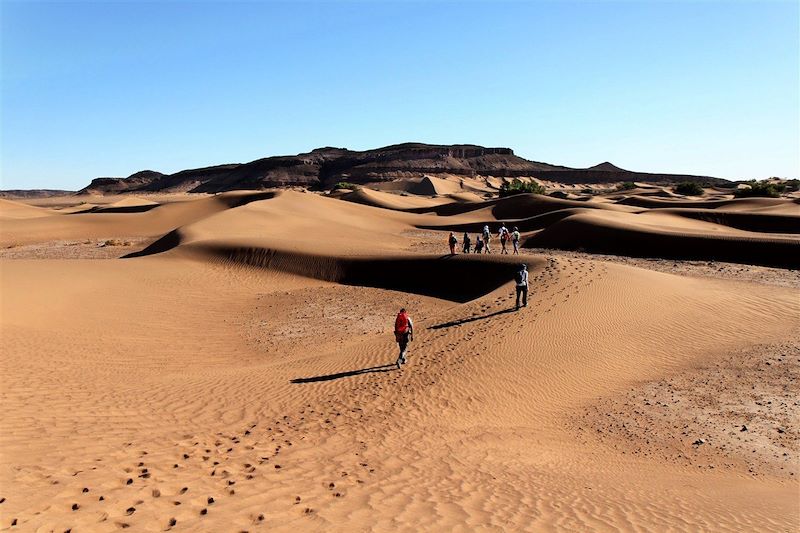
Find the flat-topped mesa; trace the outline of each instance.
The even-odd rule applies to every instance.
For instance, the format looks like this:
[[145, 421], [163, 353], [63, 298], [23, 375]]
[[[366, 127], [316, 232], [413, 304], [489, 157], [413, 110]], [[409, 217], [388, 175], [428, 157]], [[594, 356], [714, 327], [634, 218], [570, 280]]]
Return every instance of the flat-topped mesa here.
[[413, 158], [418, 159], [442, 157], [448, 157], [464, 159], [481, 157], [487, 155], [505, 155], [514, 156], [513, 149], [500, 147], [490, 148], [472, 145], [434, 146], [426, 146], [404, 147], [404, 145], [399, 145], [395, 147], [386, 147], [397, 149], [389, 151], [391, 155], [398, 155], [401, 151], [404, 158]]
[[725, 185], [728, 181], [705, 177], [634, 173], [606, 163], [586, 169], [579, 169], [531, 161], [515, 155], [512, 149], [504, 147], [485, 147], [467, 144], [449, 145], [436, 145], [421, 143], [405, 143], [369, 150], [359, 151], [333, 147], [318, 148], [306, 153], [296, 155], [268, 157], [241, 164], [231, 164], [185, 170], [172, 174], [163, 174], [152, 171], [140, 171], [126, 178], [97, 178], [80, 193], [167, 192], [196, 192], [213, 193], [234, 190], [257, 190], [278, 187], [330, 188], [341, 181], [365, 184], [426, 175], [490, 176], [507, 178], [516, 177], [531, 177], [563, 183], [602, 183], [612, 181], [628, 181], [677, 182], [693, 178], [705, 184]]

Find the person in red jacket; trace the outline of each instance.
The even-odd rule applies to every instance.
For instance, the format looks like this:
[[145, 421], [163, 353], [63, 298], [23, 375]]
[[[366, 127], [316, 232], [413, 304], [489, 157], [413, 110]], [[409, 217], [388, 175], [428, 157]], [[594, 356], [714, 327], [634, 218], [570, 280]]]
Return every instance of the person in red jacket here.
[[409, 341], [413, 341], [413, 323], [410, 316], [406, 312], [405, 308], [402, 308], [396, 317], [394, 333], [400, 349], [400, 352], [396, 363], [398, 370], [401, 366], [401, 364], [406, 364], [406, 352]]

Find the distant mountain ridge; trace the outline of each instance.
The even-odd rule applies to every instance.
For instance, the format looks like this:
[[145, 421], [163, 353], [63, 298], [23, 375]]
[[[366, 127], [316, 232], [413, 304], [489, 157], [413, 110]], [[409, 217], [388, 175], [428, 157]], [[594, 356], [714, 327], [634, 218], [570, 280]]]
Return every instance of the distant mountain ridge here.
[[502, 177], [530, 177], [569, 184], [626, 181], [643, 181], [657, 183], [674, 183], [688, 180], [697, 181], [707, 185], [720, 185], [731, 184], [728, 180], [703, 176], [645, 173], [633, 172], [621, 169], [607, 162], [585, 169], [573, 168], [532, 161], [516, 156], [511, 148], [490, 148], [473, 145], [432, 145], [420, 143], [406, 143], [365, 151], [352, 151], [344, 148], [324, 147], [293, 156], [274, 156], [240, 164], [228, 164], [185, 170], [172, 174], [165, 174], [150, 170], [143, 170], [125, 178], [96, 178], [79, 193], [169, 192], [188, 192], [213, 193], [234, 190], [256, 190], [277, 187], [305, 187], [315, 189], [327, 189], [341, 181], [363, 184], [431, 174], [448, 174], [468, 177], [487, 176]]

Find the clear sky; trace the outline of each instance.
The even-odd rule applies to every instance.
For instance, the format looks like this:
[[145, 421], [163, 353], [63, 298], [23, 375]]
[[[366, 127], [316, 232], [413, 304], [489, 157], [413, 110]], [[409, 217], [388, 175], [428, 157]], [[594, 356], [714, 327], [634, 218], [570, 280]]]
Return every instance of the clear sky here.
[[2, 188], [80, 188], [97, 176], [125, 176], [145, 168], [164, 172], [308, 151], [321, 145], [365, 149], [409, 141], [506, 146], [528, 159], [579, 167], [610, 161], [630, 170], [702, 174], [734, 179], [800, 175], [800, 14], [797, 2], [687, 1], [653, 2], [283, 2], [216, 3], [208, 2], [18, 2], [2, 0]]

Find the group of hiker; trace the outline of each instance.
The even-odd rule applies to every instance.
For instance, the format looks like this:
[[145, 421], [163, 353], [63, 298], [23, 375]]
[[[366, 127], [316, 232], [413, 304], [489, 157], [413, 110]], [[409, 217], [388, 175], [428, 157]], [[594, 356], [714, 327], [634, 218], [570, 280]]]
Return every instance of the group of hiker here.
[[[474, 249], [468, 232], [464, 232], [462, 239], [462, 250], [464, 254], [473, 253], [484, 253], [488, 254], [492, 253], [490, 244], [492, 239], [492, 235], [488, 224], [483, 227], [482, 233], [476, 235]], [[509, 231], [504, 222], [498, 231], [497, 236], [501, 245], [501, 254], [509, 254], [507, 244], [511, 242], [513, 249], [513, 254], [518, 256], [519, 252], [520, 231], [515, 226], [512, 231]], [[453, 232], [449, 232], [448, 243], [451, 255], [455, 255], [458, 244], [458, 240]]]
[[[407, 362], [407, 351], [409, 342], [413, 341], [413, 323], [405, 308], [402, 308], [396, 317], [394, 331], [395, 337], [400, 350], [399, 355], [395, 363], [398, 369]], [[519, 310], [520, 306], [527, 307], [528, 284], [528, 276], [527, 265], [523, 263], [519, 265], [514, 277], [516, 297], [516, 309]], [[515, 254], [518, 247], [515, 246]]]

